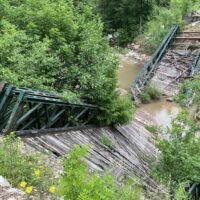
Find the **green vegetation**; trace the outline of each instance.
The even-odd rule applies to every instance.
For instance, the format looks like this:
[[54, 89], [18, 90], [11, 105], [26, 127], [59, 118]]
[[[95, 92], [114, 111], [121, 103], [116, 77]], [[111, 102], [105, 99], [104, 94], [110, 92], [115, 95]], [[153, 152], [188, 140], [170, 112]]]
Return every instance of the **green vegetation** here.
[[[189, 13], [200, 8], [199, 0], [170, 0], [168, 5], [163, 7], [158, 6], [154, 6], [154, 9], [152, 13], [151, 19], [146, 25], [144, 36], [146, 37], [146, 41], [145, 42], [147, 46], [151, 49], [152, 49], [156, 48], [161, 41], [165, 35], [170, 29], [172, 25], [177, 24], [182, 27], [183, 27], [184, 23], [184, 17]], [[144, 39], [143, 42], [144, 44]]]
[[8, 136], [6, 136], [0, 140], [0, 175], [8, 179], [9, 182], [15, 187], [20, 187], [25, 190], [29, 195], [29, 193], [39, 195], [42, 200], [49, 192], [49, 188], [53, 186], [56, 181], [57, 180], [53, 177], [51, 167], [47, 165], [47, 163], [42, 154], [30, 152], [31, 153], [22, 153], [22, 144], [20, 139], [16, 137], [14, 133], [12, 133]]
[[137, 183], [137, 181], [127, 180], [126, 184], [121, 186], [118, 190], [118, 192], [116, 194], [115, 200], [141, 200], [142, 196], [141, 193], [142, 195], [142, 189], [139, 183]]
[[111, 33], [115, 35], [118, 44], [121, 45], [125, 45], [125, 44], [133, 42], [133, 40], [143, 29], [143, 27], [153, 9], [154, 5], [161, 5], [165, 4], [166, 0], [133, 0], [135, 1], [129, 0], [117, 0], [119, 1], [111, 0], [110, 1], [104, 0], [101, 0], [97, 1], [97, 10], [100, 14], [105, 24], [105, 30], [107, 33]]
[[147, 88], [146, 86], [140, 95], [140, 98], [142, 103], [148, 103], [152, 100], [158, 100], [160, 99], [162, 94], [156, 87], [152, 86], [147, 86]]
[[89, 147], [85, 146], [81, 147], [77, 145], [75, 147], [67, 157], [63, 156], [64, 170], [61, 176], [56, 179], [50, 166], [41, 154], [32, 152], [31, 153], [23, 152], [23, 148], [21, 140], [13, 133], [0, 139], [0, 174], [8, 180], [12, 185], [12, 186], [20, 188], [25, 191], [30, 198], [46, 199], [48, 195], [51, 199], [58, 199], [59, 197], [63, 197], [68, 200], [117, 200], [115, 199], [124, 200], [132, 199], [137, 200], [141, 199], [142, 190], [140, 185], [130, 180], [120, 186], [117, 186], [113, 177], [107, 174], [101, 174], [101, 176], [97, 173], [90, 173], [89, 170], [83, 160], [88, 153]]
[[[196, 10], [200, 9], [199, 0], [141, 0], [135, 0], [134, 2], [130, 0], [122, 1], [124, 0], [115, 1], [99, 0], [91, 1], [95, 11], [99, 13], [102, 18], [105, 25], [104, 29], [106, 33], [112, 34], [116, 43], [123, 46], [134, 41], [134, 39], [139, 40], [140, 44], [150, 47], [145, 50], [151, 49], [152, 51], [160, 42], [166, 33], [168, 32], [172, 25], [177, 24], [183, 27], [184, 23], [184, 17], [189, 14]], [[140, 37], [138, 38], [139, 33]]]
[[110, 137], [108, 137], [104, 135], [103, 134], [100, 140], [102, 144], [111, 149], [115, 148], [114, 147], [113, 143], [112, 142], [109, 138]]
[[160, 127], [157, 125], [146, 125], [145, 127], [149, 132], [154, 133], [154, 134], [159, 132], [160, 131]]
[[128, 183], [118, 188], [115, 183], [114, 178], [109, 175], [104, 174], [103, 176], [100, 176], [96, 173], [89, 174], [88, 169], [82, 159], [86, 156], [88, 151], [88, 147], [86, 146], [83, 147], [75, 146], [74, 150], [69, 154], [69, 158], [64, 161], [64, 172], [61, 179], [59, 187], [59, 191], [60, 195], [64, 197], [64, 199], [69, 200], [117, 200], [115, 199], [124, 200], [130, 200], [128, 199], [141, 200], [141, 188], [137, 185], [132, 183]]
[[197, 75], [194, 79], [185, 81], [182, 85], [181, 83], [179, 94], [176, 96], [175, 100], [183, 106], [184, 106], [189, 102], [192, 100], [193, 100], [192, 103], [197, 105], [198, 108], [200, 108], [200, 95], [199, 97], [200, 91], [200, 75]]
[[79, 97], [87, 99], [88, 102], [96, 104], [100, 107], [100, 111], [98, 119], [98, 123], [107, 124], [118, 122], [123, 123], [129, 121], [132, 117], [132, 104], [126, 100], [126, 104], [120, 97], [116, 89], [117, 87], [116, 71], [118, 63], [110, 47], [107, 39], [102, 36], [103, 32], [103, 25], [98, 16], [94, 15], [91, 7], [85, 1], [61, 0], [56, 1], [46, 0], [26, 0], [20, 1], [0, 0], [0, 80], [9, 82], [17, 86], [28, 87], [55, 91], [59, 93], [62, 98], [69, 101], [78, 101]]
[[[172, 193], [177, 189], [180, 183], [188, 183], [195, 182], [200, 183], [199, 175], [200, 165], [200, 161], [199, 157], [200, 151], [200, 139], [196, 137], [195, 133], [199, 132], [199, 126], [194, 120], [190, 118], [187, 112], [183, 112], [172, 122], [172, 129], [167, 131], [163, 137], [158, 139], [157, 147], [159, 148], [160, 152], [160, 158], [153, 171], [153, 173], [158, 180], [167, 185], [168, 185]], [[163, 139], [167, 137], [169, 139]]]

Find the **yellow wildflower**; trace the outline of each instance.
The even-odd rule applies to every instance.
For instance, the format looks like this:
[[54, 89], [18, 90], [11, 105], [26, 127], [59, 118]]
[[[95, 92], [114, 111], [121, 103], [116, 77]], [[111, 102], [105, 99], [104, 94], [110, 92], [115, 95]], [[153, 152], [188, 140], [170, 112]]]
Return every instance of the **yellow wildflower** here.
[[25, 188], [27, 184], [25, 181], [22, 181], [20, 184], [21, 189], [22, 188]]
[[49, 190], [50, 193], [54, 193], [55, 191], [55, 186], [51, 186], [50, 185]]
[[41, 172], [40, 170], [34, 170], [34, 174], [37, 176], [40, 176]]
[[34, 187], [30, 186], [26, 188], [26, 193], [30, 194], [32, 192], [33, 188]]

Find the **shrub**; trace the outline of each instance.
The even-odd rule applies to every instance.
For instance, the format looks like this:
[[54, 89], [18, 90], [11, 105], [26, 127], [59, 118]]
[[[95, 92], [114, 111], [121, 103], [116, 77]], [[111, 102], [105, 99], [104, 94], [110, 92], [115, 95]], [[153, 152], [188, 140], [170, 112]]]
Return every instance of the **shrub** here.
[[27, 193], [40, 195], [40, 199], [41, 198], [48, 194], [49, 187], [55, 184], [55, 180], [53, 180], [52, 171], [50, 167], [45, 163], [43, 156], [39, 153], [25, 153], [27, 154], [22, 153], [22, 144], [20, 139], [16, 137], [14, 133], [13, 133], [0, 139], [0, 174], [4, 177], [15, 187], [20, 187], [24, 189]]
[[200, 79], [200, 75], [197, 75], [194, 79], [186, 81], [180, 85], [180, 88], [179, 93], [175, 98], [175, 100], [179, 103], [184, 107], [192, 100], [192, 103], [195, 104], [200, 108]]
[[[170, 189], [178, 187], [179, 183], [186, 182], [195, 182], [200, 183], [199, 173], [200, 167], [200, 161], [199, 157], [200, 151], [200, 139], [195, 135], [199, 130], [199, 126], [194, 120], [190, 118], [187, 112], [183, 112], [173, 121], [171, 130], [167, 130], [166, 135], [163, 137], [158, 139], [157, 144], [158, 149], [159, 148], [160, 152], [160, 156], [159, 161], [156, 165], [154, 171], [158, 180], [162, 181], [166, 184], [170, 183]], [[169, 139], [163, 139], [167, 137]]]
[[159, 100], [161, 97], [161, 93], [157, 88], [153, 86], [150, 86], [145, 89], [145, 90], [149, 95], [152, 100]]
[[137, 183], [137, 181], [132, 180], [128, 180], [125, 184], [120, 187], [116, 195], [116, 200], [141, 200], [142, 195], [140, 194], [142, 194], [142, 190], [141, 185]]
[[[133, 119], [133, 115], [136, 108], [135, 107], [134, 103], [130, 100], [129, 96], [125, 97], [125, 96], [117, 98], [115, 97], [117, 96], [108, 96], [106, 100], [111, 102], [106, 105], [104, 103], [101, 107], [100, 105], [100, 114], [97, 118], [100, 124], [106, 124], [108, 125], [112, 123], [118, 123], [125, 124], [129, 122]], [[110, 114], [111, 113], [113, 114]]]
[[157, 0], [142, 0], [144, 1], [138, 0], [125, 0], [127, 1], [121, 0], [117, 0], [119, 1], [113, 0], [108, 1], [106, 0], [98, 0], [98, 6], [97, 11], [99, 11], [105, 24], [105, 31], [112, 34], [115, 33], [117, 39], [117, 43], [122, 46], [126, 45], [128, 43], [132, 43], [134, 38], [143, 30], [143, 27], [152, 11], [154, 5], [163, 5], [163, 3], [167, 1]]
[[83, 157], [85, 157], [88, 151], [88, 147], [86, 145], [82, 148], [78, 146], [75, 146], [75, 149], [69, 154], [69, 158], [64, 161], [64, 173], [60, 181], [59, 190], [60, 195], [64, 197], [64, 199], [69, 200], [95, 200], [108, 199], [112, 200], [114, 198], [115, 192], [114, 193], [115, 189], [114, 179], [110, 176], [105, 175], [101, 177], [97, 174], [89, 175], [88, 172], [87, 168], [85, 164], [82, 160]]
[[159, 132], [160, 128], [159, 126], [155, 125], [146, 125], [145, 127], [148, 131], [152, 133], [156, 133]]
[[147, 92], [143, 91], [140, 95], [141, 102], [144, 103], [149, 103], [151, 101], [151, 97], [150, 96]]
[[161, 92], [156, 88], [152, 86], [147, 86], [147, 88], [146, 86], [140, 95], [140, 98], [143, 104], [144, 103], [148, 103], [152, 100], [159, 100], [161, 97]]
[[59, 194], [65, 198], [63, 199], [70, 200], [117, 200], [115, 199], [123, 200], [127, 200], [132, 199], [139, 200], [141, 197], [141, 191], [139, 187], [132, 183], [126, 184], [118, 188], [116, 185], [113, 177], [105, 174], [100, 175], [96, 173], [90, 173], [82, 159], [87, 155], [88, 150], [88, 146], [81, 147], [77, 145], [75, 147], [69, 155], [67, 159], [64, 160], [64, 172], [61, 178], [59, 188]]

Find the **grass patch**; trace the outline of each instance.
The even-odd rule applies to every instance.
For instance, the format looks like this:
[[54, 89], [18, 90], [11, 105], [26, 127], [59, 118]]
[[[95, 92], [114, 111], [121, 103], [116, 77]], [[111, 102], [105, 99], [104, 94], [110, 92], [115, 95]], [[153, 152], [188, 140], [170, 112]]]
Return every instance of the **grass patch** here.
[[111, 149], [115, 148], [114, 147], [114, 144], [112, 142], [107, 136], [103, 135], [100, 140], [101, 143], [107, 147]]
[[140, 95], [141, 102], [144, 103], [148, 103], [152, 101], [150, 100], [159, 100], [161, 98], [162, 94], [156, 87], [152, 86], [147, 86]]
[[156, 133], [160, 131], [160, 127], [156, 125], [146, 125], [145, 127], [148, 131], [152, 133]]

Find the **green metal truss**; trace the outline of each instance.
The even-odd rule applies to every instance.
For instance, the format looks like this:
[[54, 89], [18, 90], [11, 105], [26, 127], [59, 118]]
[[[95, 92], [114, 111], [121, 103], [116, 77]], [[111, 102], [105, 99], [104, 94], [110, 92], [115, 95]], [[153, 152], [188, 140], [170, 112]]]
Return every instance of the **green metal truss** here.
[[137, 98], [140, 92], [143, 90], [144, 86], [148, 84], [153, 76], [154, 72], [156, 69], [159, 63], [167, 51], [170, 45], [174, 40], [179, 30], [179, 26], [178, 25], [174, 25], [169, 32], [164, 38], [155, 52], [152, 56], [149, 62], [145, 64], [136, 78], [132, 83], [131, 85], [131, 89], [133, 96], [133, 97], [136, 101], [138, 98]]
[[31, 130], [42, 130], [56, 128], [63, 128], [65, 129], [75, 127], [83, 127], [92, 124], [97, 114], [98, 108], [94, 105], [82, 103], [78, 104], [74, 103], [67, 103], [61, 100], [56, 94], [43, 91], [36, 90], [25, 88], [17, 88], [11, 85], [7, 84], [0, 84], [0, 134], [6, 134], [12, 131]]
[[197, 53], [196, 57], [193, 64], [192, 65], [191, 76], [193, 76], [197, 74], [200, 70], [200, 48]]

